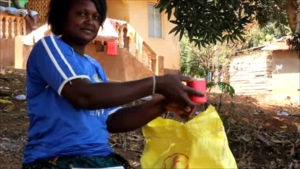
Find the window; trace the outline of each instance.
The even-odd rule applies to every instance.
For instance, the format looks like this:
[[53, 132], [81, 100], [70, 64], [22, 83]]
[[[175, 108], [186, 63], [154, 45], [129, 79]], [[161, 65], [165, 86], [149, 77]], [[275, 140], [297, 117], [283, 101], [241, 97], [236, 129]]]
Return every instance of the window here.
[[149, 22], [148, 26], [149, 34], [149, 38], [162, 38], [162, 21], [161, 14], [158, 9], [155, 8], [155, 4], [151, 3], [149, 3], [148, 6], [148, 14]]
[[0, 0], [0, 6], [9, 7], [11, 7], [11, 2], [12, 4], [11, 0]]

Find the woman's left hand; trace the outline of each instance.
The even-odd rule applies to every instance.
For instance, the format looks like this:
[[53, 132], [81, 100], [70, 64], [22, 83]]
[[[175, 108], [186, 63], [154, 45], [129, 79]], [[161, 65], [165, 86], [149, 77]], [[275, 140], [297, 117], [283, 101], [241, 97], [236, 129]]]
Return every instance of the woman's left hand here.
[[193, 118], [194, 115], [196, 111], [196, 106], [195, 106], [191, 108], [186, 108], [180, 107], [180, 105], [173, 103], [168, 103], [166, 106], [167, 111], [171, 111], [176, 113], [177, 114], [181, 117], [185, 119], [189, 119]]
[[187, 116], [190, 120], [192, 118], [196, 111], [196, 107], [195, 106], [191, 108], [188, 107], [188, 108], [180, 106], [181, 105], [168, 101], [164, 96], [160, 95], [156, 95], [154, 96], [153, 97], [153, 101], [158, 102], [162, 104], [164, 104], [164, 106], [167, 111], [171, 111], [177, 114], [181, 117], [183, 118], [187, 118]]

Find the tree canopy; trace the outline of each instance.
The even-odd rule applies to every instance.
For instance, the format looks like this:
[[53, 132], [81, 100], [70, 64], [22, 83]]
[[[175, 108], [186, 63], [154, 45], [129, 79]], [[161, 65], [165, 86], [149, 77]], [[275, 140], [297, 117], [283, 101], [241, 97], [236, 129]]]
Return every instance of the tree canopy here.
[[284, 29], [285, 26], [289, 26], [294, 34], [300, 33], [300, 27], [299, 23], [300, 17], [298, 10], [300, 1], [296, 0], [159, 0], [157, 6], [161, 12], [166, 11], [168, 18], [175, 26], [170, 33], [180, 34], [180, 40], [186, 32], [187, 33], [190, 41], [195, 43], [195, 45], [199, 47], [211, 44], [216, 44], [219, 40], [219, 42], [240, 40], [244, 41], [244, 30], [247, 24], [257, 21], [261, 26], [265, 26], [270, 22], [275, 23], [277, 27]]

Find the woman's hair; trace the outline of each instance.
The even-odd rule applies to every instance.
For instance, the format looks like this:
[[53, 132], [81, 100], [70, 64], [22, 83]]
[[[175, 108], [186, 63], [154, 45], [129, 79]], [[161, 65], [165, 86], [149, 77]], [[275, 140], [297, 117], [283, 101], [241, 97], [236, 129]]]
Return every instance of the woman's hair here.
[[[50, 2], [48, 16], [48, 23], [51, 27], [51, 31], [56, 35], [62, 35], [64, 27], [64, 24], [66, 20], [70, 9], [73, 4], [77, 2], [75, 1], [80, 1], [78, 0], [51, 0]], [[100, 21], [101, 25], [102, 25], [106, 18], [107, 14], [107, 7], [106, 0], [89, 0], [93, 2], [100, 16]]]

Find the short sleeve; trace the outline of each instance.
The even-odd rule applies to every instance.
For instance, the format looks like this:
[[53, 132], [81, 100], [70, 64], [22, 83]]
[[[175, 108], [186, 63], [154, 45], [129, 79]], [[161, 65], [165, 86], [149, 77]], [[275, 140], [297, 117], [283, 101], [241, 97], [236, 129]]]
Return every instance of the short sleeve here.
[[61, 95], [62, 90], [65, 84], [70, 81], [79, 78], [84, 78], [91, 79], [86, 75], [84, 70], [74, 55], [73, 49], [69, 46], [56, 37], [50, 36], [51, 37], [42, 38], [36, 45], [32, 51], [30, 57], [30, 61], [37, 71], [43, 80], [51, 87]]
[[117, 112], [119, 110], [123, 108], [121, 107], [116, 107], [112, 108], [109, 108], [108, 116], [113, 114]]

